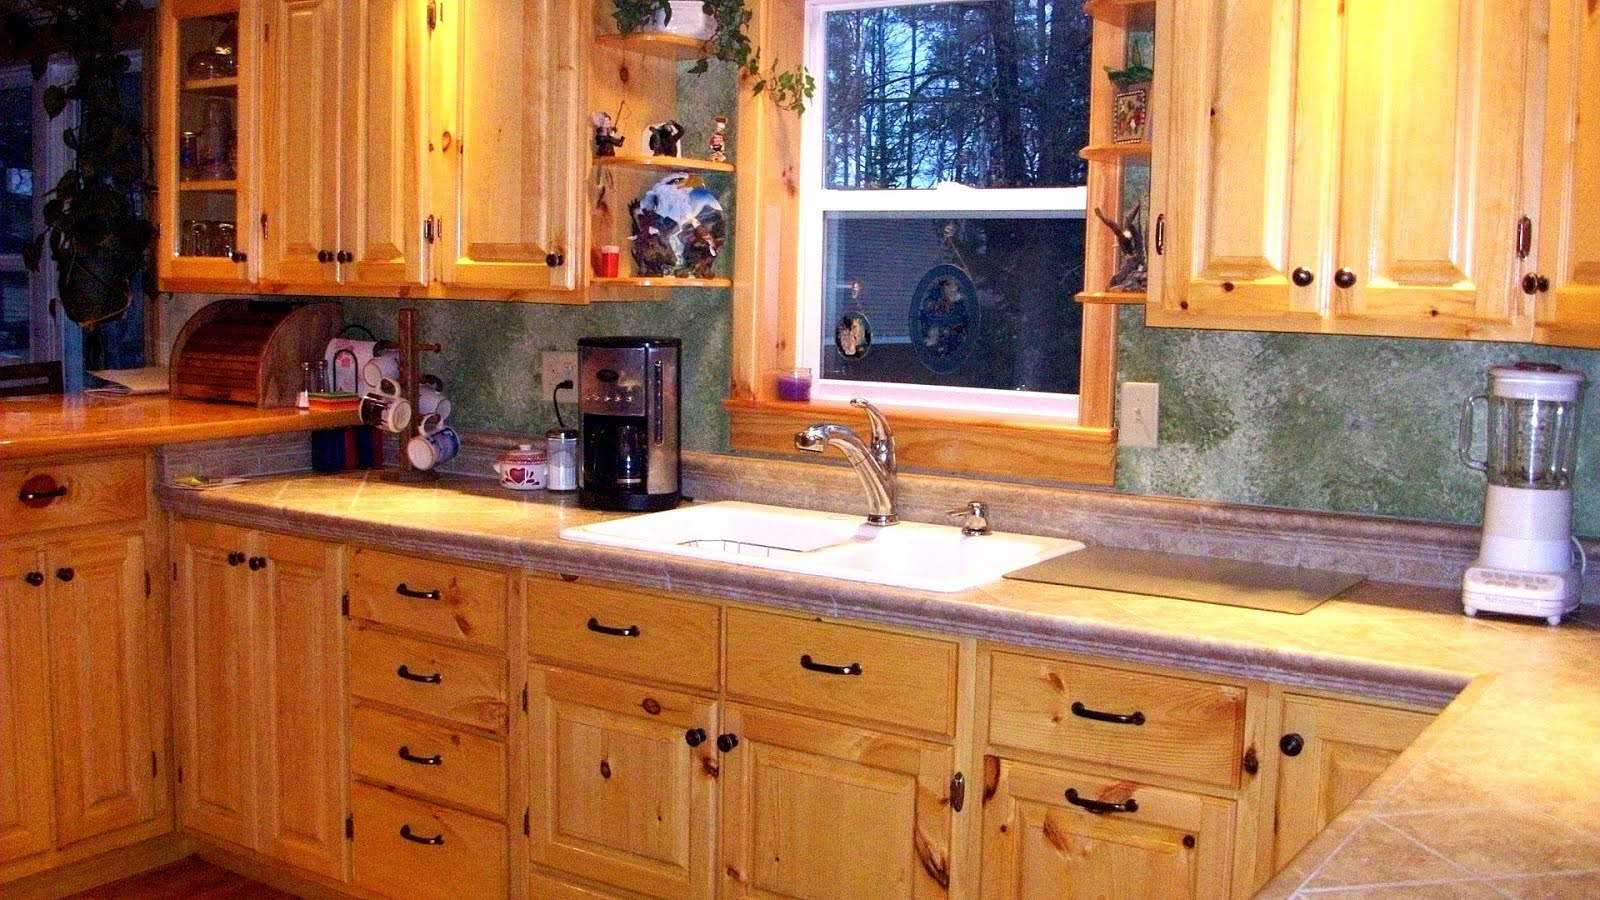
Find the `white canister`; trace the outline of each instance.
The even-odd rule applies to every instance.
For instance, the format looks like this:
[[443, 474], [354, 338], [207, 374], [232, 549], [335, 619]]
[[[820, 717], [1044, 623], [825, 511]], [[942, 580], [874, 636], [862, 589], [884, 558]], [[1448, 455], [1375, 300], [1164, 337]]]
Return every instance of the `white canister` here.
[[546, 454], [548, 466], [547, 489], [551, 491], [574, 491], [578, 489], [578, 432], [574, 429], [549, 429], [546, 438]]
[[517, 449], [505, 452], [497, 458], [493, 468], [499, 476], [501, 486], [513, 490], [534, 490], [543, 489], [546, 484], [546, 452], [542, 449], [537, 449], [531, 444], [521, 444]]

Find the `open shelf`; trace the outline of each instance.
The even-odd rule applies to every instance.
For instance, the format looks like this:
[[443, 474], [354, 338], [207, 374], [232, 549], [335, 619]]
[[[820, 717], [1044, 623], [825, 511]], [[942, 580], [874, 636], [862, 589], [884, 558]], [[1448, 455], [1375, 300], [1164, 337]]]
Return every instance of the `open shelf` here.
[[595, 42], [598, 46], [678, 60], [697, 59], [709, 55], [706, 41], [702, 39], [664, 33], [636, 32], [628, 35], [606, 34], [596, 36]]
[[597, 156], [592, 159], [598, 166], [655, 170], [734, 172], [735, 166], [731, 163], [675, 156], [651, 156], [618, 155], [614, 156]]
[[233, 178], [226, 180], [200, 180], [180, 181], [177, 186], [179, 191], [186, 192], [190, 191], [207, 192], [236, 192], [239, 188], [239, 182]]
[[1131, 7], [1153, 7], [1154, 0], [1087, 0], [1083, 7], [1083, 12], [1092, 17], [1103, 17], [1118, 13]]
[[670, 276], [657, 276], [655, 277], [625, 277], [605, 278], [599, 277], [591, 278], [591, 283], [598, 286], [624, 286], [658, 288], [685, 287], [732, 288], [732, 278], [712, 278], [708, 279], [692, 278], [682, 278]]
[[1148, 156], [1152, 153], [1152, 144], [1147, 141], [1089, 145], [1080, 150], [1080, 157], [1086, 160], [1097, 161], [1104, 161], [1124, 159], [1129, 157]]
[[182, 89], [187, 92], [210, 94], [222, 96], [236, 96], [239, 80], [237, 76], [232, 77], [201, 79], [188, 79], [183, 82]]
[[1146, 302], [1146, 294], [1141, 292], [1083, 291], [1074, 296], [1077, 302], [1087, 304], [1134, 304], [1141, 305]]

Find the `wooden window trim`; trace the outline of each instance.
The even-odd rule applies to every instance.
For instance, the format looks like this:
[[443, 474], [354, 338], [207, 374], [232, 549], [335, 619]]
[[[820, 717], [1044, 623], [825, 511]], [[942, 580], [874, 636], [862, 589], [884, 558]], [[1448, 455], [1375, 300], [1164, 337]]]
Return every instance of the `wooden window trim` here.
[[[840, 403], [777, 401], [772, 371], [793, 364], [798, 272], [800, 117], [776, 108], [765, 95], [752, 96], [746, 84], [739, 85], [739, 158], [737, 162], [735, 228], [742, 245], [734, 261], [732, 301], [731, 384], [725, 407], [730, 417], [730, 446], [737, 451], [796, 454], [793, 432], [817, 421], [854, 422], [861, 414]], [[1117, 335], [1117, 306], [1084, 304], [1079, 420], [1074, 426], [1054, 420], [886, 406], [885, 411], [896, 431], [899, 461], [904, 467], [971, 474], [1114, 485], [1116, 445], [1112, 403]], [[804, 0], [762, 0], [754, 4], [750, 33], [766, 58], [786, 63], [804, 58]]]

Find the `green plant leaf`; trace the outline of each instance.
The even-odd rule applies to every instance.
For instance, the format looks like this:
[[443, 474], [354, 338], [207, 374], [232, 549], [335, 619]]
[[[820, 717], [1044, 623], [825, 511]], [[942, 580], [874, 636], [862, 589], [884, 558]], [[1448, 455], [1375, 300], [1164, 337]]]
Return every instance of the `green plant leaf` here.
[[65, 109], [68, 99], [66, 91], [59, 85], [51, 85], [43, 91], [41, 101], [48, 118], [52, 119]]

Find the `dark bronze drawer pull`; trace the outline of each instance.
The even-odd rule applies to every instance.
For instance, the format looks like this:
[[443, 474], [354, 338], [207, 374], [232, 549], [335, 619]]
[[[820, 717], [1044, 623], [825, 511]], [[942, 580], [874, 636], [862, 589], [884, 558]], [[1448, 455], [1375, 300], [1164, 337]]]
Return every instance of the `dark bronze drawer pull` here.
[[602, 634], [621, 637], [638, 637], [642, 633], [638, 625], [632, 625], [621, 628], [603, 625], [594, 617], [590, 617], [587, 623], [588, 630]]
[[1071, 712], [1076, 716], [1088, 719], [1116, 724], [1122, 724], [1140, 726], [1144, 724], [1146, 719], [1141, 710], [1128, 714], [1108, 713], [1087, 708], [1082, 702], [1076, 701], [1071, 705]]
[[69, 490], [67, 485], [60, 485], [52, 489], [44, 490], [30, 490], [24, 489], [18, 492], [18, 500], [25, 504], [37, 504], [41, 506], [46, 505], [51, 501], [66, 496]]
[[1139, 807], [1136, 800], [1132, 797], [1123, 802], [1117, 803], [1102, 801], [1081, 797], [1074, 788], [1070, 788], [1065, 791], [1065, 798], [1069, 803], [1096, 814], [1124, 813], [1136, 813]]
[[399, 831], [400, 836], [406, 840], [416, 843], [431, 846], [440, 846], [444, 844], [444, 836], [441, 834], [429, 837], [424, 837], [413, 834], [409, 824], [403, 824]]
[[399, 583], [395, 589], [397, 594], [410, 598], [436, 601], [441, 598], [439, 590], [431, 590], [419, 591], [409, 588], [406, 583]]
[[801, 667], [807, 670], [827, 674], [857, 676], [862, 675], [862, 668], [858, 661], [844, 666], [838, 666], [814, 662], [809, 654], [801, 655], [800, 662]]
[[398, 668], [396, 674], [400, 677], [404, 679], [416, 682], [431, 684], [438, 684], [442, 682], [442, 674], [437, 672], [427, 675], [419, 675], [411, 671], [406, 664], [401, 664]]
[[397, 749], [399, 758], [410, 763], [427, 766], [437, 766], [442, 765], [442, 756], [438, 754], [424, 757], [415, 755], [410, 752], [408, 745], [403, 745]]

